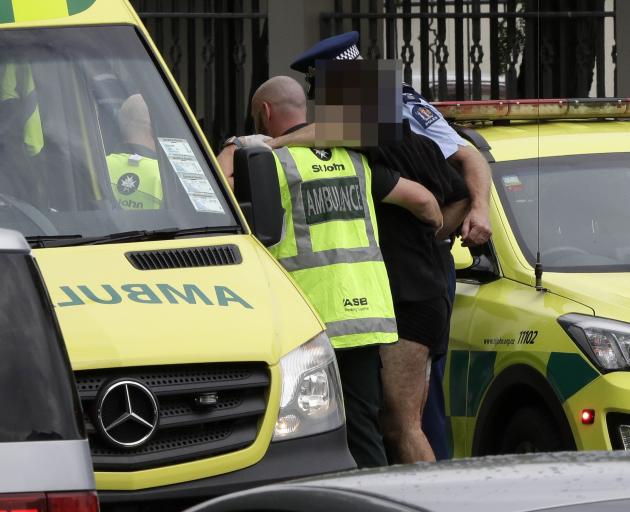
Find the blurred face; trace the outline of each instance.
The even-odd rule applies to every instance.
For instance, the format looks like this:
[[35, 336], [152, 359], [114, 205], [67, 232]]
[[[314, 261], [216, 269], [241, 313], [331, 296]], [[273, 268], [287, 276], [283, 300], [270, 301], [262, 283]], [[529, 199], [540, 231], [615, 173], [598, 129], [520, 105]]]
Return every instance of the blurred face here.
[[402, 74], [400, 62], [393, 60], [368, 61], [364, 60], [345, 61], [341, 60], [316, 61], [315, 84], [315, 119], [317, 131], [316, 140], [344, 140], [350, 145], [376, 146], [383, 144], [399, 142], [402, 137]]

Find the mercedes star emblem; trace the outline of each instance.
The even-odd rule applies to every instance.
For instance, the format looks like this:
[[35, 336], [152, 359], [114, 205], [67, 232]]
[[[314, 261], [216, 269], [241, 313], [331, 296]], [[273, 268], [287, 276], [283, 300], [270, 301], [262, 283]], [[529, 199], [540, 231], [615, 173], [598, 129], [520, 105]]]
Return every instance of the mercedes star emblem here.
[[118, 448], [135, 448], [147, 442], [157, 428], [159, 420], [158, 404], [155, 397], [148, 387], [136, 380], [125, 379], [114, 382], [103, 388], [97, 399], [96, 424], [97, 428], [103, 437], [111, 444]]

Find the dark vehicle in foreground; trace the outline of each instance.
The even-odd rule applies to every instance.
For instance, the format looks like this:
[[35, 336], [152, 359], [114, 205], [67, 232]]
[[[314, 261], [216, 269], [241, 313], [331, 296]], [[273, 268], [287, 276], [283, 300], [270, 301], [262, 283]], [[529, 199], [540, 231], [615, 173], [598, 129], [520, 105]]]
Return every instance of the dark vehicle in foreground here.
[[495, 456], [457, 460], [434, 464], [420, 464], [349, 472], [267, 486], [229, 495], [206, 502], [186, 512], [235, 512], [268, 511], [295, 512], [335, 511], [354, 512], [415, 511], [438, 512], [530, 512], [544, 510], [548, 512], [624, 512], [630, 510], [630, 488], [627, 484], [627, 478], [630, 473], [630, 458], [625, 452], [560, 452], [562, 453]]
[[98, 512], [98, 505], [88, 443], [84, 431], [80, 406], [65, 347], [48, 297], [27, 243], [20, 233], [0, 228], [0, 512]]

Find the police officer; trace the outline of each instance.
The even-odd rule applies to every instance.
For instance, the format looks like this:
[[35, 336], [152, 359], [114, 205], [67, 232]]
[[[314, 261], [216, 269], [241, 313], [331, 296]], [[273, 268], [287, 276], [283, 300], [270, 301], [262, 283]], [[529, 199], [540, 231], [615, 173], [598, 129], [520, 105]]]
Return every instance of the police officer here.
[[107, 162], [111, 184], [114, 195], [120, 206], [124, 209], [159, 209], [161, 205], [163, 194], [154, 138], [148, 108], [141, 94], [135, 94], [126, 99], [123, 103], [118, 114], [118, 122], [124, 142], [117, 147], [113, 153], [107, 156]]
[[[282, 240], [270, 250], [283, 266], [289, 271], [311, 301], [326, 324], [328, 333], [336, 352], [344, 394], [349, 448], [359, 467], [385, 465], [387, 461], [378, 422], [381, 397], [379, 345], [392, 343], [398, 339], [387, 276], [378, 244], [378, 229], [374, 215], [374, 201], [382, 201], [406, 207], [437, 229], [441, 224], [441, 215], [435, 199], [419, 184], [400, 178], [398, 174], [382, 169], [373, 173], [364, 156], [341, 148], [294, 148], [279, 148], [274, 153], [285, 214], [285, 230]], [[306, 124], [306, 99], [300, 84], [288, 77], [274, 77], [259, 87], [252, 100], [252, 112], [258, 132], [273, 137], [298, 129]], [[229, 178], [232, 174], [232, 156], [240, 141], [229, 139], [232, 144], [222, 151], [218, 158], [223, 170]]]
[[[411, 338], [420, 340], [430, 348], [435, 360], [430, 373], [430, 396], [426, 405], [427, 412], [422, 430], [413, 432], [414, 428], [408, 428], [414, 440], [405, 444], [421, 446], [419, 450], [406, 451], [397, 458], [400, 462], [412, 460], [414, 456], [427, 460], [433, 460], [433, 454], [425, 439], [424, 430], [428, 431], [438, 459], [448, 457], [442, 384], [444, 358], [439, 355], [445, 351], [448, 340], [448, 329], [440, 328], [448, 323], [454, 292], [455, 277], [449, 244], [443, 243], [440, 247], [431, 249], [439, 255], [435, 263], [444, 273], [443, 284], [449, 283], [447, 306], [439, 297], [438, 268], [433, 276], [427, 271], [421, 272], [418, 264], [411, 266], [412, 256], [419, 257], [423, 253], [428, 262], [427, 252], [411, 246], [410, 236], [417, 232], [410, 223], [396, 217], [404, 214], [381, 208], [378, 220], [391, 224], [397, 221], [398, 229], [390, 233], [386, 245], [389, 249], [384, 253], [390, 274], [395, 303], [401, 305], [397, 310], [399, 325]], [[461, 228], [464, 244], [484, 243], [490, 235], [488, 216], [489, 170], [483, 158], [465, 143], [436, 110], [408, 85], [403, 83], [403, 115], [412, 130], [437, 142], [444, 156], [461, 171], [470, 192], [472, 206], [464, 218]], [[313, 87], [316, 60], [353, 60], [361, 58], [357, 45], [358, 32], [350, 32], [321, 41], [298, 58], [290, 67], [306, 74], [307, 80]], [[447, 173], [449, 169], [435, 160], [432, 155], [435, 151], [419, 140], [410, 138], [408, 143], [381, 153], [389, 167], [395, 162], [405, 164], [405, 171], [414, 169], [414, 153], [427, 155], [436, 165], [428, 166], [435, 170], [442, 166]], [[428, 322], [413, 313], [422, 304], [422, 310], [428, 310], [431, 318]], [[396, 389], [409, 380], [402, 377], [400, 372], [392, 372], [391, 377], [398, 381]], [[399, 360], [407, 364], [412, 357], [407, 354]], [[403, 417], [400, 423], [410, 423], [413, 419]], [[390, 351], [394, 355], [402, 349], [397, 346]], [[415, 306], [403, 308], [402, 304], [410, 305], [411, 298]], [[439, 180], [440, 176], [434, 172], [433, 181]], [[400, 226], [410, 226], [408, 234]], [[404, 437], [394, 432], [393, 438]], [[404, 262], [406, 253], [409, 261]], [[397, 411], [403, 414], [409, 411]], [[423, 390], [427, 387], [421, 384]]]

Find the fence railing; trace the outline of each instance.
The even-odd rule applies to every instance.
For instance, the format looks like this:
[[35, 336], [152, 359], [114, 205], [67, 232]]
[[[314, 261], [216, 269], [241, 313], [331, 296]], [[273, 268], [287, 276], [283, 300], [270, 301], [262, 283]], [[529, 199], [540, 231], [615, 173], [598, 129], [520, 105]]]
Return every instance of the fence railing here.
[[211, 143], [215, 148], [229, 135], [250, 132], [249, 100], [253, 89], [268, 78], [267, 48], [268, 44], [266, 2], [258, 0], [131, 0], [162, 54]]
[[351, 29], [360, 30], [364, 58], [401, 58], [403, 65], [404, 80], [419, 87], [428, 99], [475, 99], [577, 97], [614, 95], [616, 50], [614, 44], [614, 8], [605, 11], [605, 5], [614, 5], [611, 0], [546, 0], [542, 3], [535, 0], [401, 0], [369, 1], [367, 12], [360, 11], [365, 2], [352, 0], [351, 11], [344, 10], [348, 2], [335, 0], [335, 12], [321, 13], [320, 31], [322, 38]]

